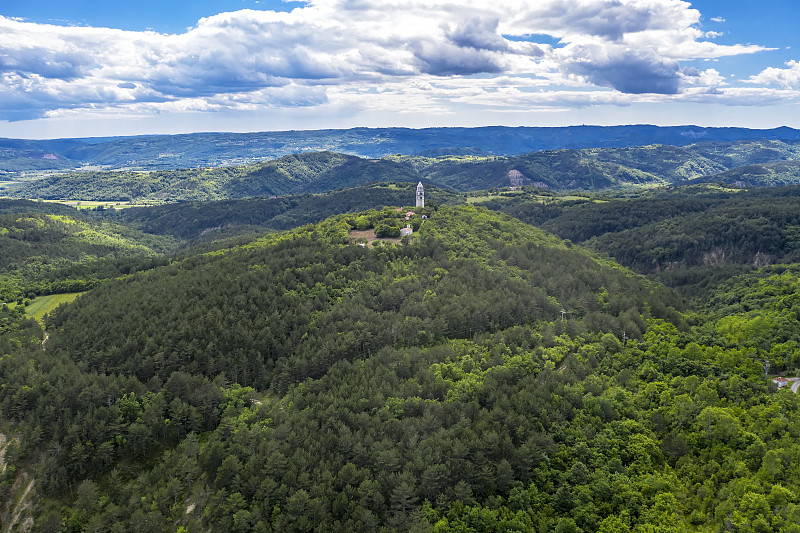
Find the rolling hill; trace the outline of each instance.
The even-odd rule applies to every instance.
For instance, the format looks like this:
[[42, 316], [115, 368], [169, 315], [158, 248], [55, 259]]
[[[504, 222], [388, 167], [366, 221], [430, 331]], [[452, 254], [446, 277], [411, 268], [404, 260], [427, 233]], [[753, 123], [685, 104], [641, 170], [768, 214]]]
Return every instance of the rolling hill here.
[[415, 181], [419, 176], [411, 169], [389, 160], [369, 160], [331, 152], [322, 152], [286, 156], [276, 160], [237, 167], [212, 168], [193, 170], [171, 170], [148, 172], [81, 172], [27, 181], [20, 185], [9, 189], [9, 197], [53, 199], [79, 198], [88, 200], [101, 198], [115, 201], [156, 202], [184, 200], [201, 201], [257, 197], [268, 197], [328, 191], [380, 181]]
[[499, 210], [614, 258], [618, 262], [643, 274], [655, 275], [664, 283], [695, 293], [709, 283], [716, 283], [735, 273], [774, 263], [800, 262], [800, 211], [798, 207], [800, 187], [779, 187], [748, 191], [695, 185], [649, 192], [629, 198], [603, 198], [599, 201], [575, 201], [543, 203], [540, 198], [527, 198], [523, 195], [495, 200], [482, 205]]
[[31, 297], [38, 294], [80, 291], [95, 285], [99, 279], [121, 276], [137, 269], [150, 268], [159, 262], [159, 256], [176, 248], [178, 241], [173, 237], [152, 235], [114, 222], [96, 220], [68, 207], [62, 205], [0, 199], [0, 302], [12, 301], [24, 296]]
[[729, 170], [707, 178], [698, 178], [698, 181], [712, 181], [742, 188], [757, 187], [769, 187], [793, 185], [800, 184], [800, 161], [792, 160], [778, 162], [747, 165]]
[[[416, 182], [381, 182], [317, 195], [309, 194], [267, 199], [263, 198], [228, 200], [209, 202], [183, 202], [115, 211], [103, 211], [103, 215], [119, 222], [131, 225], [145, 232], [160, 235], [170, 235], [182, 239], [191, 240], [203, 236], [214, 236], [218, 231], [233, 232], [237, 229], [285, 230], [317, 222], [336, 214], [349, 213], [392, 206], [408, 206], [414, 202]], [[440, 205], [464, 204], [464, 196], [428, 184], [426, 192], [430, 201]]]
[[10, 196], [21, 198], [66, 199], [160, 202], [187, 200], [200, 201], [324, 192], [381, 181], [424, 181], [459, 191], [526, 185], [555, 190], [594, 190], [649, 187], [683, 183], [699, 179], [735, 182], [759, 182], [751, 176], [748, 181], [722, 174], [745, 166], [751, 174], [762, 173], [762, 181], [778, 184], [798, 183], [793, 162], [800, 156], [800, 143], [761, 140], [726, 143], [700, 143], [682, 147], [658, 145], [623, 148], [541, 151], [513, 157], [489, 157], [468, 155], [431, 157], [394, 155], [378, 159], [368, 159], [332, 152], [295, 154], [271, 161], [235, 167], [139, 172], [80, 172], [27, 181], [7, 189]]

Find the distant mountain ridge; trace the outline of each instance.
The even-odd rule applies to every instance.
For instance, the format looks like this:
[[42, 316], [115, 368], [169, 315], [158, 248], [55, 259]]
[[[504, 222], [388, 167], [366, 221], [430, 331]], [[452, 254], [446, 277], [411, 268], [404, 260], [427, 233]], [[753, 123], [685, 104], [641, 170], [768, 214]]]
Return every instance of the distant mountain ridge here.
[[35, 140], [0, 139], [0, 174], [38, 171], [71, 170], [86, 168], [158, 170], [238, 165], [267, 160], [304, 152], [331, 151], [360, 157], [377, 158], [393, 154], [412, 155], [483, 155], [512, 156], [544, 150], [602, 148], [619, 148], [656, 144], [683, 146], [699, 142], [726, 142], [748, 140], [800, 141], [800, 130], [786, 127], [762, 130], [743, 128], [704, 128], [690, 125], [682, 126], [627, 125], [623, 126], [515, 127], [496, 126], [469, 128], [358, 128], [338, 130], [317, 130], [244, 133], [203, 133], [101, 138]]

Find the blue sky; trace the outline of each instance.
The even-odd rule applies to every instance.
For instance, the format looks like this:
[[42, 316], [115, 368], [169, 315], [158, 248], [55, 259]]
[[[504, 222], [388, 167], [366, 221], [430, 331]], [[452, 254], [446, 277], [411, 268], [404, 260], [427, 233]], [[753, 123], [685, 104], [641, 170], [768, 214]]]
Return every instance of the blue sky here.
[[800, 4], [787, 0], [742, 1], [700, 0], [474, 0], [458, 3], [442, 0], [322, 0], [287, 2], [276, 0], [179, 0], [97, 1], [5, 0], [0, 6], [0, 136], [40, 138], [218, 131], [248, 131], [391, 126], [424, 127], [436, 126], [618, 124], [640, 123], [769, 128], [783, 125], [800, 128], [800, 38], [795, 26], [800, 19]]
[[276, 0], [146, 0], [86, 1], [76, 0], [69, 2], [61, 0], [4, 0], [0, 9], [0, 14], [13, 17], [19, 17], [36, 22], [66, 25], [79, 25], [115, 28], [134, 31], [151, 30], [164, 33], [181, 33], [194, 26], [199, 19], [220, 13], [248, 9], [283, 11], [290, 11], [303, 3]]

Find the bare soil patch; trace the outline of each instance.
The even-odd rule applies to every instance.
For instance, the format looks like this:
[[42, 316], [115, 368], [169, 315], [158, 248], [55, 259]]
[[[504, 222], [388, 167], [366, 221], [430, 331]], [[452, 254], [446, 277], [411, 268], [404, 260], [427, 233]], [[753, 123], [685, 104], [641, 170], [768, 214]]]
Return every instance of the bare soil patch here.
[[369, 229], [367, 230], [349, 230], [348, 235], [351, 243], [354, 243], [360, 240], [365, 240], [370, 245], [374, 246], [374, 241], [385, 241], [400, 245], [401, 239], [399, 238], [379, 238], [375, 236], [374, 229]]

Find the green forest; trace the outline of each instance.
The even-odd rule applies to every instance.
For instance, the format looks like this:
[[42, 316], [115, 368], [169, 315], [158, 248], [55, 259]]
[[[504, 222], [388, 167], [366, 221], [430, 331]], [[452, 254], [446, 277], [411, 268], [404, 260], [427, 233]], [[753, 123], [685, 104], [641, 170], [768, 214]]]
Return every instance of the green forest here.
[[[800, 360], [800, 189], [771, 178], [755, 183], [753, 167], [790, 173], [796, 147], [784, 141], [749, 141], [675, 147], [655, 146], [539, 152], [512, 158], [481, 155], [390, 156], [373, 161], [327, 152], [226, 169], [88, 174], [54, 178], [52, 184], [84, 199], [121, 190], [142, 179], [143, 194], [170, 201], [147, 207], [79, 210], [55, 203], [0, 198], [0, 527], [9, 532], [300, 532], [321, 531], [428, 532], [800, 532], [800, 397], [795, 393]], [[34, 319], [42, 297], [54, 295], [68, 302]], [[410, 207], [418, 178], [425, 175], [426, 207]], [[569, 193], [548, 185], [568, 178], [581, 184]], [[521, 171], [524, 183], [508, 189], [508, 170]]]
[[535, 190], [512, 196], [496, 195], [481, 205], [506, 213], [603, 254], [640, 273], [649, 275], [693, 297], [703, 288], [756, 267], [779, 263], [800, 261], [800, 211], [798, 207], [800, 187], [776, 187], [746, 191], [716, 186], [694, 185], [675, 188], [662, 188], [643, 193], [560, 200], [555, 196], [542, 196]]

